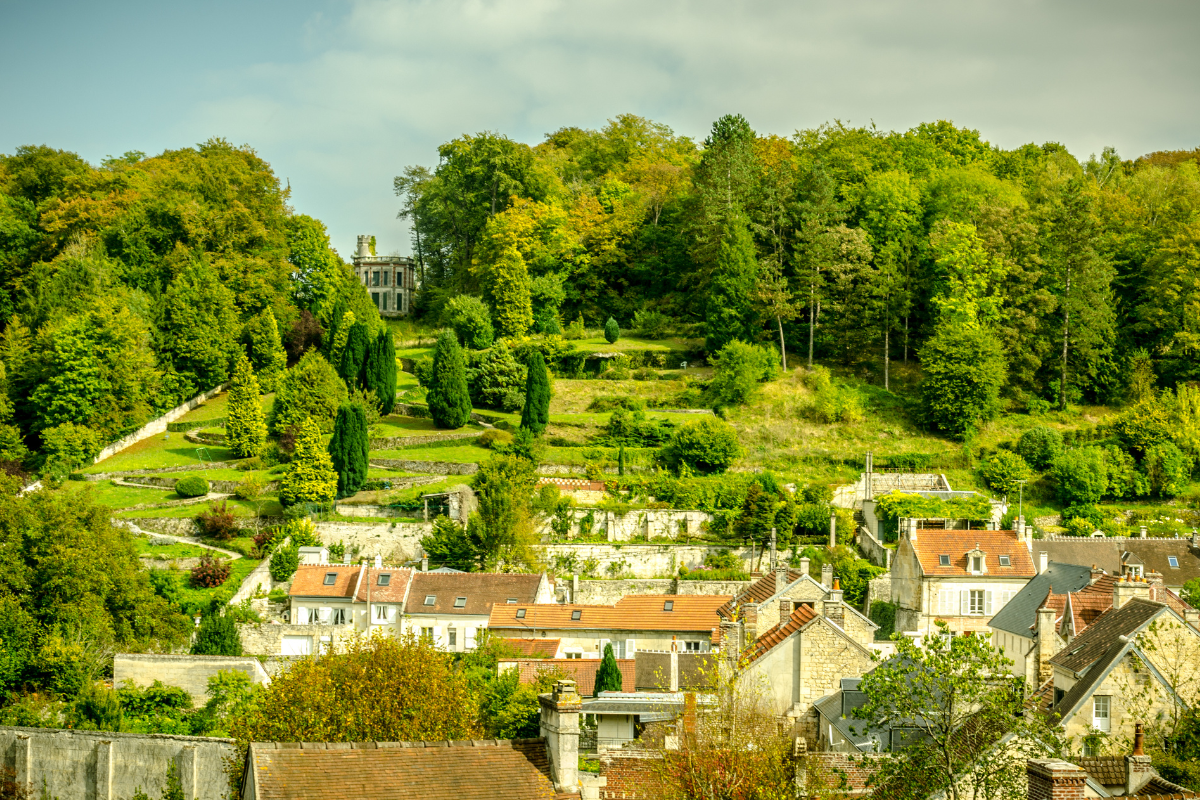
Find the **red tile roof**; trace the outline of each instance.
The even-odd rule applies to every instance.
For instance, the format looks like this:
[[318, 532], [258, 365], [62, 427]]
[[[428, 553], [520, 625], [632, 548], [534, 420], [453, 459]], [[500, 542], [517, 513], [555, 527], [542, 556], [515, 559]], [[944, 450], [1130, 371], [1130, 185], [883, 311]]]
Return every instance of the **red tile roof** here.
[[[318, 597], [351, 599], [362, 566], [358, 565], [300, 565], [293, 579], [289, 591], [289, 597]], [[333, 584], [327, 586], [324, 582], [328, 574], [336, 576]]]
[[[488, 624], [489, 629], [550, 630], [620, 630], [701, 631], [711, 633], [719, 629], [720, 619], [715, 611], [731, 598], [727, 595], [708, 596], [698, 595], [627, 595], [613, 605], [540, 604], [536, 605], [494, 605]], [[672, 611], [666, 611], [664, 605], [672, 602]], [[516, 616], [519, 610], [524, 610], [524, 617]], [[577, 610], [580, 619], [571, 619]]]
[[510, 800], [531, 800], [555, 797], [545, 741], [537, 740], [392, 743], [252, 743], [246, 768], [253, 773], [255, 793], [245, 800], [340, 800], [351, 797], [360, 800], [392, 800], [398, 797], [418, 797], [422, 800], [489, 800], [500, 797]]
[[[922, 529], [918, 531], [913, 546], [925, 576], [952, 577], [977, 577], [968, 571], [967, 554], [977, 547], [985, 553], [986, 578], [1032, 578], [1037, 572], [1028, 549], [1014, 531], [962, 530], [938, 530]], [[1010, 556], [1010, 566], [1001, 566], [998, 559], [1003, 555]], [[943, 554], [949, 556], [950, 566], [941, 566], [940, 558]]]
[[756, 660], [767, 653], [775, 646], [812, 621], [817, 616], [809, 605], [801, 605], [795, 609], [789, 618], [760, 636], [751, 647], [746, 657], [747, 663]]
[[510, 648], [514, 652], [516, 657], [551, 659], [557, 654], [561, 639], [557, 638], [549, 639], [498, 638], [494, 640]]
[[[566, 677], [575, 680], [578, 692], [583, 695], [590, 696], [594, 694], [596, 675], [601, 663], [601, 659], [499, 659], [499, 670], [503, 672], [506, 664], [515, 664], [519, 672], [519, 683], [524, 684], [534, 683], [542, 673], [560, 672]], [[635, 659], [616, 659], [622, 678], [621, 692], [635, 692]]]
[[[360, 602], [367, 602], [376, 603], [404, 603], [409, 590], [409, 584], [415, 570], [404, 568], [392, 568], [385, 567], [368, 569], [359, 585], [356, 599]], [[380, 585], [381, 576], [389, 576], [386, 585]]]
[[[736, 608], [747, 603], [762, 603], [777, 593], [780, 587], [776, 587], [776, 577], [773, 571], [755, 581], [728, 602], [719, 608], [718, 612], [724, 619], [732, 620]], [[790, 583], [800, 579], [804, 575], [798, 570], [789, 570], [788, 577]]]
[[[494, 605], [506, 605], [510, 599], [516, 601], [512, 606], [534, 603], [542, 576], [537, 574], [479, 573], [440, 573], [418, 572], [414, 576], [405, 611], [409, 614], [432, 614], [489, 615]], [[455, 608], [456, 599], [465, 598], [465, 606]], [[428, 597], [434, 598], [431, 606], [424, 603]]]

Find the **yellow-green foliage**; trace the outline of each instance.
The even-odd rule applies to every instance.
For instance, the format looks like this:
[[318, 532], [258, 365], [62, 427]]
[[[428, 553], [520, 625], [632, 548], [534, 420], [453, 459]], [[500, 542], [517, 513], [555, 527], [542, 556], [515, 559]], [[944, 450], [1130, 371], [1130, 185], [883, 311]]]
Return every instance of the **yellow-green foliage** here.
[[533, 322], [529, 275], [523, 258], [515, 247], [507, 247], [500, 252], [499, 257], [490, 271], [492, 306], [494, 310], [497, 335], [510, 338], [520, 337], [528, 331]]
[[285, 506], [306, 503], [324, 504], [332, 502], [336, 495], [338, 478], [329, 455], [322, 443], [320, 431], [312, 420], [307, 418], [301, 423], [292, 462], [280, 483], [280, 502]]
[[226, 440], [229, 447], [240, 457], [253, 457], [260, 452], [267, 436], [267, 429], [260, 399], [260, 387], [247, 356], [243, 355], [238, 360], [231, 383], [226, 424]]

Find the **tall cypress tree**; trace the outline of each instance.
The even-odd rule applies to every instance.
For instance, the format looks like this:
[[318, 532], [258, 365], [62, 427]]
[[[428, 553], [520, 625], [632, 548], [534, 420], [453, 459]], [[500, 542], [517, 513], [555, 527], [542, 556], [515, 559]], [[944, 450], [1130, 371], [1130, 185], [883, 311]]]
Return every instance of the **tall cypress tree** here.
[[551, 397], [551, 390], [548, 372], [542, 354], [535, 350], [529, 359], [526, 385], [525, 402], [522, 412], [521, 427], [539, 435], [545, 430], [549, 420], [549, 405]]
[[365, 482], [367, 477], [369, 447], [368, 430], [364, 409], [356, 403], [344, 403], [339, 408], [333, 435], [328, 448], [333, 467], [338, 476], [337, 487], [339, 496], [349, 496], [358, 491]]
[[229, 446], [239, 457], [252, 457], [258, 455], [266, 441], [267, 429], [261, 404], [259, 384], [253, 372], [248, 358], [244, 354], [238, 359], [230, 385], [226, 426], [226, 439]]
[[613, 691], [620, 692], [623, 687], [622, 677], [610, 642], [605, 647], [601, 662], [597, 670], [594, 689], [596, 697], [603, 691]]
[[363, 386], [363, 373], [369, 347], [371, 343], [368, 330], [364, 323], [356, 322], [351, 328], [340, 362], [339, 373], [346, 382], [348, 387]]
[[757, 262], [747, 220], [741, 215], [734, 215], [726, 220], [709, 287], [706, 312], [706, 345], [709, 352], [715, 352], [733, 339], [753, 340], [751, 297], [756, 282]]
[[471, 410], [463, 353], [455, 335], [452, 331], [444, 331], [439, 337], [434, 354], [432, 383], [427, 396], [428, 408], [436, 426], [445, 429], [460, 428], [469, 421]]
[[395, 404], [397, 374], [394, 343], [391, 333], [385, 328], [370, 345], [364, 370], [364, 387], [373, 391], [380, 404], [381, 415], [390, 414]]

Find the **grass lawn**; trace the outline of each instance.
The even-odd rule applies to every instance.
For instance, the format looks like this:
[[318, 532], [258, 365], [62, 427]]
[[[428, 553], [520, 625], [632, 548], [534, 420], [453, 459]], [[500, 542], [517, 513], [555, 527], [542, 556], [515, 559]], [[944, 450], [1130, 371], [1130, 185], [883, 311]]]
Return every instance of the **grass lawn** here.
[[207, 462], [232, 460], [236, 458], [232, 451], [224, 447], [209, 445], [197, 445], [186, 440], [182, 433], [167, 433], [154, 436], [137, 443], [101, 462], [85, 468], [82, 472], [91, 473], [160, 468], [165, 467], [195, 465]]
[[414, 436], [425, 436], [449, 433], [481, 432], [484, 430], [481, 426], [471, 423], [458, 430], [452, 431], [437, 428], [432, 419], [403, 416], [393, 414], [382, 419], [374, 427], [375, 431], [374, 438], [388, 438]]
[[172, 599], [176, 600], [184, 611], [190, 615], [207, 609], [218, 592], [230, 597], [240, 587], [242, 582], [258, 565], [261, 561], [245, 558], [230, 561], [231, 568], [230, 575], [221, 586], [206, 589], [191, 587], [189, 572], [174, 570], [158, 572], [168, 572], [174, 580], [175, 586]]
[[[414, 502], [420, 499], [421, 495], [443, 492], [462, 484], [469, 484], [472, 476], [449, 476], [444, 479], [436, 482], [385, 493], [380, 493], [376, 502], [381, 505], [386, 505], [401, 502]], [[354, 518], [358, 521], [366, 521], [366, 518]]]
[[[276, 496], [267, 496], [258, 502], [257, 510], [254, 502], [241, 500], [231, 497], [226, 501], [230, 510], [238, 517], [253, 517], [257, 513], [262, 516], [282, 516], [282, 508]], [[158, 509], [146, 509], [118, 512], [117, 516], [130, 519], [143, 518], [193, 518], [208, 508], [208, 504], [201, 503], [192, 505]]]
[[[599, 397], [630, 397], [648, 401], [667, 401], [687, 386], [683, 380], [637, 381], [633, 380], [617, 381], [598, 379], [575, 379], [559, 378], [554, 380], [550, 409], [553, 421], [557, 415], [571, 415], [587, 413], [591, 403]], [[648, 415], [654, 415], [654, 411], [647, 411]], [[667, 413], [666, 417], [679, 417]]]
[[[228, 407], [228, 393], [222, 393], [187, 413], [175, 422], [197, 423], [198, 428], [205, 422], [226, 418]], [[273, 403], [274, 393], [262, 396], [261, 402], [264, 412], [268, 411]]]
[[[602, 334], [593, 337], [577, 340], [568, 340], [579, 350], [585, 352], [663, 351], [686, 351], [702, 347], [703, 341], [699, 339], [668, 338], [652, 340], [626, 336], [622, 335], [615, 343], [608, 343]], [[673, 369], [679, 365], [670, 365]]]
[[448, 446], [435, 444], [389, 450], [371, 451], [370, 455], [371, 459], [390, 459], [424, 461], [438, 461], [456, 463], [478, 463], [488, 459], [491, 453], [488, 449], [469, 444], [461, 444], [452, 441]]
[[118, 486], [107, 480], [96, 482], [90, 482], [84, 485], [83, 490], [90, 492], [97, 502], [111, 508], [121, 508], [148, 503], [158, 503], [181, 499], [173, 490]]

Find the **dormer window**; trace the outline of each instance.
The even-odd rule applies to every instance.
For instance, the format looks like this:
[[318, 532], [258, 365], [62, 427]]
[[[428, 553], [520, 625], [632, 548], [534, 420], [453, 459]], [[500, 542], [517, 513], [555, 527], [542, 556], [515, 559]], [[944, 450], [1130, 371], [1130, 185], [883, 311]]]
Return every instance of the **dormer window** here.
[[1177, 556], [1168, 556], [1168, 562], [1170, 567], [1174, 569], [1179, 569], [1179, 564]]
[[573, 610], [571, 616], [572, 621], [579, 621], [581, 618], [581, 610]]
[[337, 572], [329, 572], [325, 574], [323, 583], [328, 586], [329, 585], [335, 585], [337, 578]]
[[1000, 555], [999, 558], [999, 565], [1005, 567], [1011, 566], [1011, 557], [1008, 555]]
[[424, 604], [426, 606], [432, 606], [436, 604], [436, 595], [428, 595], [425, 597]]
[[950, 558], [949, 554], [943, 554], [939, 556], [939, 566], [945, 567], [949, 567], [951, 565]]
[[986, 554], [982, 551], [977, 543], [975, 548], [967, 553], [967, 557], [968, 573], [975, 575], [981, 575], [987, 573], [986, 560]]
[[1142, 565], [1126, 565], [1126, 573], [1128, 577], [1142, 578]]
[[509, 604], [515, 604], [519, 601], [515, 598], [507, 598], [506, 603]]
[[390, 583], [391, 574], [382, 574], [378, 576], [377, 585], [382, 586], [388, 586]]
[[466, 603], [466, 597], [456, 597], [454, 604], [454, 608], [464, 608]]

